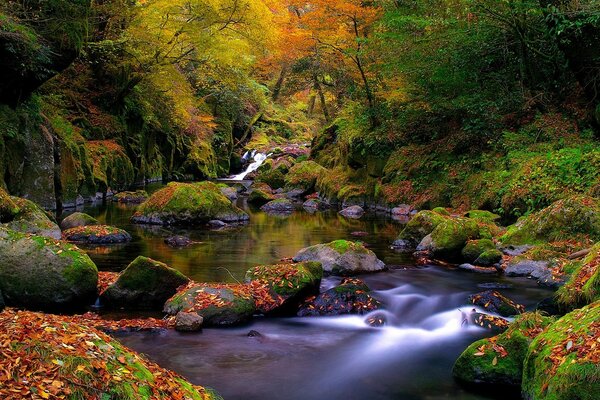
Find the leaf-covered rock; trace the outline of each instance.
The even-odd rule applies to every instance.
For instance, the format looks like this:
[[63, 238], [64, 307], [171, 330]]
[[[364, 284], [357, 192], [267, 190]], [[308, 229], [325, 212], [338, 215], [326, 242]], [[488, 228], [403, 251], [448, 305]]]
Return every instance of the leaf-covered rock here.
[[270, 214], [287, 214], [291, 213], [296, 209], [292, 201], [288, 199], [276, 199], [271, 201], [270, 201], [262, 206], [261, 209], [263, 211]]
[[62, 230], [67, 230], [73, 228], [85, 226], [96, 225], [100, 224], [98, 220], [94, 218], [87, 214], [79, 212], [76, 212], [71, 214], [66, 217], [61, 221], [60, 226]]
[[481, 307], [490, 312], [498, 314], [504, 317], [506, 317], [520, 314], [524, 312], [524, 306], [516, 303], [494, 290], [489, 290], [469, 296], [469, 301], [473, 304]]
[[132, 204], [138, 204], [142, 203], [149, 197], [148, 193], [144, 190], [138, 190], [134, 191], [126, 191], [120, 192], [114, 195], [113, 200], [119, 203]]
[[165, 264], [143, 256], [139, 256], [134, 260], [119, 275], [117, 280], [102, 293], [100, 298], [103, 305], [114, 308], [137, 309], [161, 309], [166, 301], [177, 292], [179, 287], [188, 283], [189, 279], [176, 270], [169, 267]]
[[571, 270], [571, 276], [565, 285], [560, 288], [557, 294], [559, 303], [567, 309], [571, 309], [595, 302], [600, 300], [600, 242], [590, 249], [589, 253], [583, 260], [573, 262], [566, 266], [565, 269]]
[[315, 316], [332, 315], [355, 314], [364, 314], [381, 308], [381, 303], [370, 295], [371, 289], [361, 280], [353, 278], [345, 278], [339, 285], [324, 292], [308, 300], [300, 309], [297, 314], [299, 316]]
[[386, 268], [384, 262], [378, 259], [374, 252], [368, 249], [362, 243], [343, 240], [337, 240], [326, 244], [319, 244], [300, 250], [298, 254], [292, 259], [296, 262], [312, 261], [321, 263], [324, 271], [329, 274], [343, 276], [382, 271]]
[[110, 226], [102, 225], [91, 225], [87, 226], [81, 226], [65, 230], [62, 234], [63, 239], [70, 242], [84, 244], [89, 244], [98, 245], [123, 243], [131, 241], [131, 235], [126, 231], [122, 229]]

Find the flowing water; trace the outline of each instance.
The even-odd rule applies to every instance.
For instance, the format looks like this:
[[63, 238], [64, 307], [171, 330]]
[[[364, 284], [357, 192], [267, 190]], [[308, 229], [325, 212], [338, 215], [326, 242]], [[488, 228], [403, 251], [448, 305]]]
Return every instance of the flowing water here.
[[269, 156], [268, 154], [261, 153], [254, 150], [251, 152], [247, 152], [243, 155], [242, 160], [245, 161], [253, 160], [247, 167], [245, 171], [237, 175], [231, 176], [230, 178], [222, 179], [225, 181], [240, 181], [244, 180], [246, 176], [252, 172], [256, 171], [264, 162]]
[[[119, 271], [138, 255], [145, 255], [167, 263], [195, 280], [231, 282], [242, 279], [247, 268], [259, 264], [273, 263], [284, 257], [292, 256], [302, 247], [338, 239], [359, 239], [366, 243], [391, 269], [386, 272], [362, 276], [385, 306], [386, 325], [378, 328], [367, 326], [364, 316], [301, 318], [258, 318], [246, 326], [226, 329], [206, 329], [196, 334], [183, 334], [172, 331], [157, 333], [132, 333], [119, 336], [122, 342], [165, 367], [176, 371], [195, 383], [215, 388], [227, 400], [362, 400], [463, 399], [515, 398], [502, 394], [475, 394], [464, 390], [453, 381], [451, 374], [452, 363], [468, 344], [487, 335], [485, 331], [462, 324], [464, 313], [472, 309], [467, 302], [467, 295], [493, 287], [502, 287], [501, 292], [530, 308], [551, 293], [528, 279], [481, 275], [434, 266], [416, 267], [410, 256], [393, 252], [388, 246], [401, 228], [401, 224], [385, 217], [368, 216], [360, 220], [347, 220], [334, 212], [310, 213], [298, 211], [287, 217], [272, 217], [241, 204], [252, 216], [248, 225], [230, 230], [212, 231], [201, 229], [186, 230], [136, 226], [128, 223], [134, 207], [113, 204], [84, 209], [103, 222], [125, 228], [135, 239], [127, 245], [92, 249], [89, 253], [100, 269]], [[184, 249], [173, 249], [164, 244], [164, 238], [173, 234], [186, 234], [199, 243]], [[322, 285], [324, 289], [334, 286], [339, 278], [325, 278]], [[247, 336], [250, 329], [259, 332], [260, 336]]]

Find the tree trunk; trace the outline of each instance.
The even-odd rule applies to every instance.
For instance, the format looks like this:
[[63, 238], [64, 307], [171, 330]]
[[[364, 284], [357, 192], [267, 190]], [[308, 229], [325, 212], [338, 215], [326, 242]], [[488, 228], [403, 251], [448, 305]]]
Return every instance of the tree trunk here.
[[315, 74], [314, 79], [314, 87], [318, 93], [322, 109], [324, 117], [327, 123], [331, 122], [330, 121], [330, 116], [329, 112], [327, 108], [325, 97], [320, 83], [317, 76]]
[[279, 77], [273, 89], [272, 95], [272, 99], [275, 103], [278, 100], [285, 78], [287, 74], [288, 66], [286, 62], [282, 67], [280, 73]]

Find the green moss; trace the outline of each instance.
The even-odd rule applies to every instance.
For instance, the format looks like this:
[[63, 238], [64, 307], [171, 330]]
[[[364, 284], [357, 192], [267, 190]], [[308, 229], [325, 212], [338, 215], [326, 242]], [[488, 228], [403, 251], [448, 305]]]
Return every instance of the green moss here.
[[471, 263], [475, 261], [479, 256], [488, 250], [496, 249], [496, 247], [492, 240], [488, 239], [481, 239], [477, 240], [469, 240], [466, 245], [461, 252], [463, 257], [467, 262]]
[[437, 207], [432, 210], [432, 211], [441, 215], [448, 216], [450, 216], [450, 213], [446, 208], [442, 207]]
[[289, 189], [301, 189], [307, 192], [314, 192], [318, 177], [325, 172], [325, 168], [313, 161], [304, 161], [295, 165], [290, 169], [285, 178], [285, 186]]
[[433, 231], [438, 225], [447, 220], [447, 217], [436, 212], [432, 211], [420, 211], [408, 222], [398, 237], [399, 240], [407, 240], [417, 244], [426, 236], [433, 232]]
[[479, 227], [475, 220], [461, 218], [456, 218], [452, 219], [447, 219], [436, 226], [431, 233], [431, 242], [430, 249], [436, 257], [448, 257], [452, 258], [457, 256], [465, 246], [468, 241], [479, 238]]
[[362, 253], [366, 253], [367, 251], [363, 244], [359, 242], [355, 242], [344, 240], [337, 240], [327, 244], [327, 246], [331, 248], [340, 254], [343, 254], [350, 251], [355, 252]]
[[557, 298], [560, 304], [567, 309], [572, 309], [586, 305], [600, 300], [600, 242], [591, 248], [589, 254], [581, 261], [571, 262], [564, 267], [564, 270], [571, 275], [567, 283], [560, 288], [557, 293]]
[[283, 172], [279, 169], [272, 169], [260, 172], [255, 179], [255, 182], [260, 183], [264, 183], [268, 185], [274, 189], [278, 189], [284, 187], [286, 179]]
[[496, 249], [490, 249], [482, 253], [475, 261], [475, 265], [487, 266], [491, 266], [498, 263], [502, 260], [503, 254], [502, 252]]
[[531, 400], [569, 400], [573, 399], [586, 400], [595, 400], [600, 392], [600, 370], [597, 363], [597, 339], [600, 332], [600, 302], [596, 302], [590, 305], [567, 314], [551, 325], [534, 340], [529, 347], [524, 365], [522, 389], [524, 398]]
[[493, 223], [499, 220], [500, 216], [489, 211], [481, 210], [472, 210], [467, 212], [464, 216], [479, 221], [489, 223]]

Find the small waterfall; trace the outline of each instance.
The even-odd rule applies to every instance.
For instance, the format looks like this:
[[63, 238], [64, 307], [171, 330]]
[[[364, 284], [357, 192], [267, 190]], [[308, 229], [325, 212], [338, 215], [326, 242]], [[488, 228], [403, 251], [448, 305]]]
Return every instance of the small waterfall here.
[[241, 181], [250, 173], [257, 170], [263, 163], [267, 159], [269, 155], [262, 153], [260, 153], [254, 150], [250, 153], [246, 152], [242, 158], [243, 160], [247, 160], [251, 159], [255, 160], [249, 164], [245, 171], [237, 175], [231, 177], [223, 180]]

